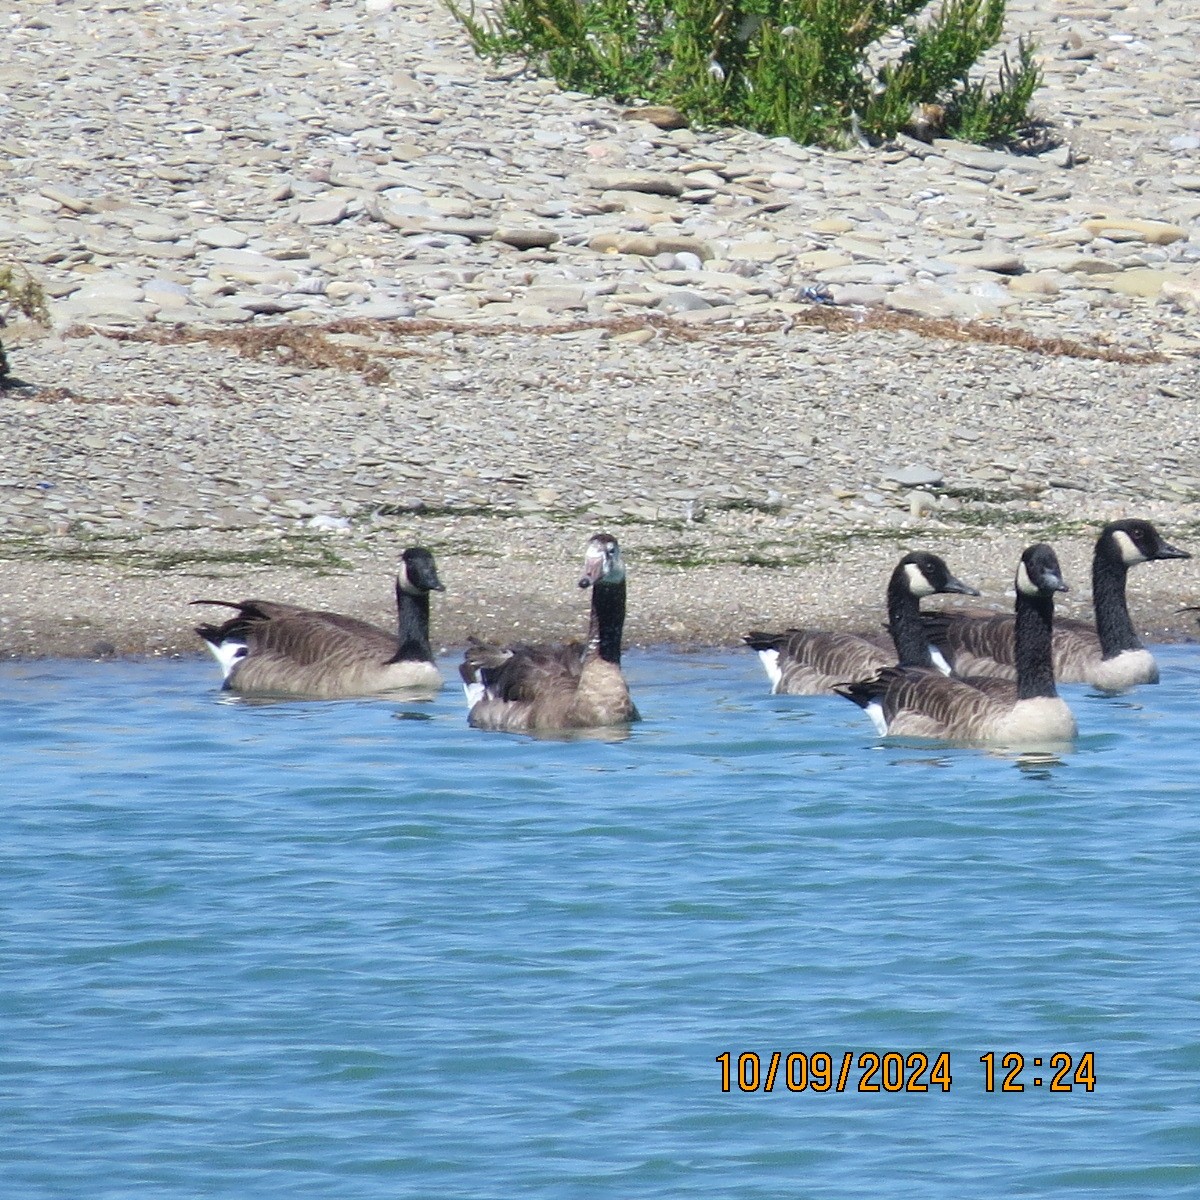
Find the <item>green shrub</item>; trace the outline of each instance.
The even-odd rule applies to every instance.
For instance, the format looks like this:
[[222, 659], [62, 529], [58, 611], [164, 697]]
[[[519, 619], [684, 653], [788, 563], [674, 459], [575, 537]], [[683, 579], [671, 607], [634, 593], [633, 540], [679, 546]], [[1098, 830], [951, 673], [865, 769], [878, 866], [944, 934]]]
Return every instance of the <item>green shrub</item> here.
[[[4, 327], [6, 320], [17, 314], [44, 325], [49, 323], [49, 315], [44, 292], [39, 284], [23, 269], [0, 263], [0, 330]], [[3, 346], [0, 342], [0, 389], [9, 381], [9, 367]]]
[[948, 0], [922, 24], [915, 19], [929, 0], [497, 0], [485, 15], [449, 0], [448, 6], [467, 31], [478, 54], [497, 60], [516, 55], [566, 88], [631, 101], [674, 105], [696, 124], [738, 124], [772, 136], [785, 135], [803, 143], [842, 144], [857, 132], [884, 139], [909, 125], [919, 110], [938, 114], [934, 122], [946, 134], [980, 141], [1013, 142], [1030, 127], [1029, 102], [1041, 79], [1032, 44], [1020, 42], [1014, 65], [1006, 58], [994, 90], [970, 75], [982, 55], [1001, 40], [1006, 0]]

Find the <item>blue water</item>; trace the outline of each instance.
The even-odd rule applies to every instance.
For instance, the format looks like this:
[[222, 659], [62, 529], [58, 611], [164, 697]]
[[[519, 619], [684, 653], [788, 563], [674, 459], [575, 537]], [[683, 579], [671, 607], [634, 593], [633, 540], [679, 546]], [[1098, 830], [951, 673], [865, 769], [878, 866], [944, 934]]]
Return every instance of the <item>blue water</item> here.
[[[538, 740], [468, 730], [457, 687], [425, 706], [373, 701], [253, 705], [220, 697], [211, 663], [25, 663], [0, 667], [3, 830], [0, 884], [0, 1194], [7, 1198], [278, 1197], [660, 1198], [1200, 1196], [1200, 646], [1163, 649], [1164, 684], [1115, 701], [1066, 687], [1082, 728], [1077, 748], [1059, 761], [1026, 762], [970, 750], [881, 745], [861, 711], [836, 698], [771, 698], [753, 655], [631, 653], [626, 664], [645, 720], [627, 740]], [[863, 1052], [950, 1055], [949, 1090], [858, 1092]], [[1051, 1053], [1071, 1055], [1068, 1083], [1092, 1051], [1095, 1088], [1049, 1093]], [[787, 1054], [822, 1078], [821, 1051], [832, 1055], [832, 1090], [787, 1090]], [[1025, 1055], [1022, 1093], [1000, 1091], [1008, 1052]], [[995, 1052], [996, 1092], [986, 1092], [981, 1055]], [[782, 1058], [771, 1093], [763, 1085], [774, 1051]], [[721, 1053], [731, 1054], [731, 1091], [722, 1091]], [[835, 1086], [847, 1051], [846, 1091]]]

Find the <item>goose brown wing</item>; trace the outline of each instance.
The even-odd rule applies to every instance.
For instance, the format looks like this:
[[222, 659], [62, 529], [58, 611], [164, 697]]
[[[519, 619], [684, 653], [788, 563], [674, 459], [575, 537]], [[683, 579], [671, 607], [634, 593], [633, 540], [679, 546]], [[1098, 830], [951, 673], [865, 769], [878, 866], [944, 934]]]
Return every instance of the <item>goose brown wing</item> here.
[[189, 602], [194, 606], [213, 606], [236, 610], [236, 615], [220, 624], [204, 624], [196, 629], [205, 640], [217, 643], [232, 639], [245, 640], [254, 626], [265, 621], [271, 620], [273, 615], [280, 616], [305, 611], [297, 606], [267, 601], [247, 600], [238, 602], [210, 599], [200, 599]]
[[[972, 677], [994, 675], [1007, 679], [1015, 679], [1015, 621], [1010, 615], [979, 616], [945, 612], [922, 614], [922, 620], [931, 643], [941, 651], [958, 676]], [[1091, 668], [1102, 659], [1102, 649], [1094, 625], [1077, 619], [1057, 618], [1052, 636], [1055, 677], [1060, 682], [1087, 682]]]
[[367, 622], [341, 614], [307, 610], [287, 604], [254, 601], [243, 607], [244, 633], [250, 654], [266, 653], [304, 665], [325, 664], [330, 671], [368, 661], [385, 663], [397, 652], [396, 636]]
[[521, 644], [501, 648], [472, 639], [459, 672], [467, 682], [481, 681], [489, 698], [507, 702], [533, 702], [553, 691], [572, 691], [578, 686], [582, 665], [584, 646], [578, 642], [545, 645]]
[[855, 635], [835, 632], [798, 630], [791, 633], [781, 658], [781, 665], [786, 683], [790, 668], [794, 671], [804, 670], [825, 677], [832, 683], [848, 679], [861, 679], [895, 663], [895, 651], [887, 651]]
[[957, 673], [991, 674], [1001, 667], [1015, 672], [1015, 625], [1011, 615], [937, 612], [921, 614], [922, 623], [931, 644], [939, 650]]
[[1056, 621], [1052, 636], [1052, 648], [1055, 677], [1059, 683], [1091, 682], [1092, 673], [1102, 664], [1104, 657], [1103, 650], [1096, 629], [1085, 622], [1073, 621]]
[[905, 667], [892, 667], [879, 672], [874, 678], [838, 687], [838, 692], [863, 707], [875, 702], [880, 703], [888, 734], [895, 735], [970, 740], [986, 736], [989, 724], [1003, 717], [1011, 707], [1010, 703], [932, 669]]
[[895, 664], [895, 649], [877, 644], [853, 634], [794, 628], [778, 634], [755, 632], [745, 635], [743, 640], [757, 652], [775, 650], [780, 678], [776, 691], [787, 694], [810, 694], [830, 690], [835, 684], [845, 680], [866, 678], [884, 667]]
[[973, 676], [961, 677], [955, 676], [958, 680], [1002, 703], [1009, 705], [1015, 704], [1018, 698], [1017, 684], [1015, 679], [1009, 679], [997, 676]]

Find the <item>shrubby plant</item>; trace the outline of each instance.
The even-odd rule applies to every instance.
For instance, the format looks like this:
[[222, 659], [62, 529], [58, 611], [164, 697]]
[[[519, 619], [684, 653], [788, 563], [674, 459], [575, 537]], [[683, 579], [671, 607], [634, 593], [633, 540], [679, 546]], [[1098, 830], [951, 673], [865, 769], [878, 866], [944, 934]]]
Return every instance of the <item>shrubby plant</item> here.
[[566, 88], [631, 101], [673, 105], [696, 124], [738, 124], [772, 136], [785, 135], [801, 143], [842, 144], [858, 134], [884, 139], [918, 122], [947, 135], [985, 143], [1020, 140], [1030, 127], [1029, 103], [1041, 81], [1032, 43], [1020, 41], [1013, 59], [1006, 57], [994, 87], [971, 74], [982, 56], [1001, 40], [1007, 0], [948, 0], [921, 21], [930, 0], [497, 0], [484, 12], [446, 0], [468, 32], [477, 53], [498, 60], [516, 55]]
[[[39, 284], [23, 269], [6, 264], [0, 264], [0, 330], [4, 327], [6, 321], [15, 315], [21, 315], [40, 324], [49, 324], [49, 316], [45, 295]], [[0, 389], [9, 381], [9, 367], [2, 342], [0, 342]]]

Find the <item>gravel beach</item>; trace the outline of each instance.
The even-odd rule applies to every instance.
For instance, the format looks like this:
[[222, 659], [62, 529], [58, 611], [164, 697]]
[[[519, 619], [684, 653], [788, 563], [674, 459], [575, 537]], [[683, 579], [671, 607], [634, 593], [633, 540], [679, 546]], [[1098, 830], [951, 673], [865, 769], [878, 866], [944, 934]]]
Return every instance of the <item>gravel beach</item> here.
[[[268, 5], [29, 0], [0, 6], [7, 55], [0, 65], [0, 261], [25, 265], [51, 298], [51, 330], [14, 322], [2, 335], [19, 386], [0, 393], [0, 652], [13, 656], [200, 653], [190, 599], [271, 596], [390, 622], [392, 574], [405, 545], [429, 545], [448, 590], [434, 605], [434, 640], [569, 636], [582, 630], [586, 598], [575, 586], [584, 541], [598, 528], [619, 536], [630, 568], [630, 644], [731, 645], [750, 627], [877, 627], [889, 569], [908, 547], [930, 548], [1002, 607], [1023, 545], [1051, 540], [1073, 588], [1059, 611], [1088, 617], [1090, 550], [1100, 524], [1124, 515], [1151, 518], [1170, 541], [1200, 556], [1200, 57], [1192, 0], [1009, 0], [1009, 30], [1037, 38], [1047, 83], [1034, 100], [1052, 135], [1043, 153], [1017, 154], [933, 139], [831, 153], [745, 132], [662, 128], [641, 114], [476, 59], [459, 27], [434, 0], [284, 0]], [[1134, 620], [1156, 641], [1197, 633], [1181, 604], [1200, 602], [1200, 558], [1143, 567], [1129, 581]]]

